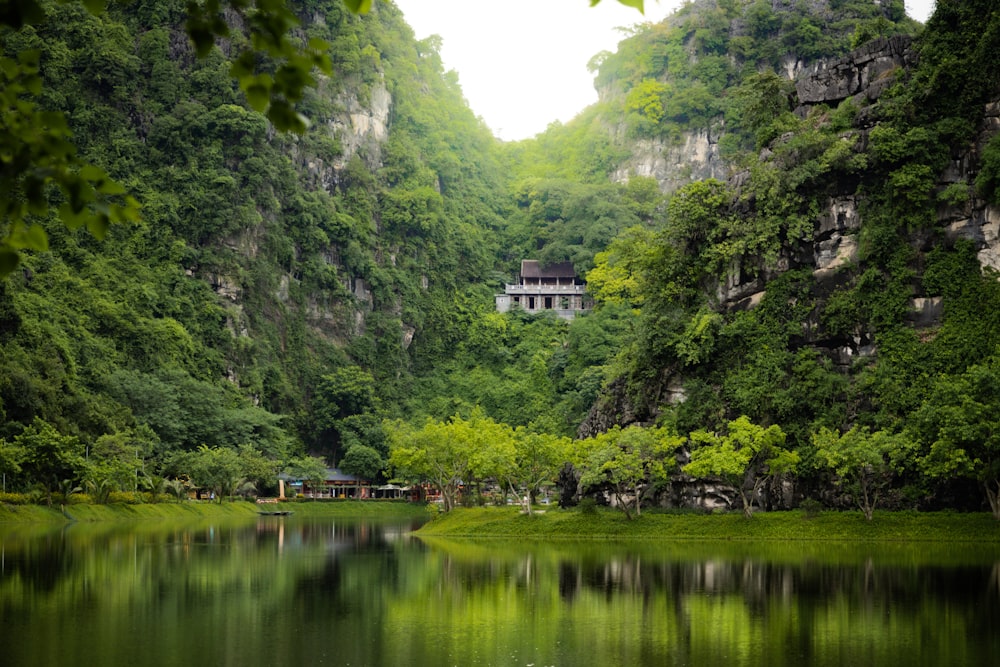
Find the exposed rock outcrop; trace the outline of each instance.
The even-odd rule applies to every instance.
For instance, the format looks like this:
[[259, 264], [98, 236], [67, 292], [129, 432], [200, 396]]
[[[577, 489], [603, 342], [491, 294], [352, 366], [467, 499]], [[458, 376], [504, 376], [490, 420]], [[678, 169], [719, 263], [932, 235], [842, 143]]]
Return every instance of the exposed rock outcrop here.
[[720, 156], [719, 141], [719, 128], [707, 128], [685, 133], [679, 140], [671, 141], [660, 139], [644, 139], [636, 141], [630, 146], [630, 157], [611, 174], [612, 181], [623, 183], [633, 176], [652, 177], [658, 181], [663, 191], [670, 192], [692, 181], [714, 178], [725, 181], [732, 175], [732, 166]]
[[368, 103], [363, 105], [355, 94], [341, 100], [345, 107], [346, 113], [332, 120], [329, 125], [336, 130], [336, 135], [340, 140], [343, 152], [333, 165], [335, 169], [342, 169], [356, 155], [363, 155], [368, 166], [373, 170], [381, 166], [382, 145], [388, 139], [392, 98], [383, 82], [371, 87]]
[[587, 438], [608, 430], [616, 425], [622, 425], [640, 423], [643, 417], [641, 409], [635, 406], [627, 394], [624, 380], [620, 379], [612, 383], [604, 392], [601, 398], [591, 409], [586, 418], [581, 424], [576, 435], [580, 438]]
[[860, 47], [842, 58], [830, 61], [821, 60], [806, 69], [796, 80], [796, 91], [800, 104], [806, 105], [821, 104], [833, 105], [849, 98], [855, 98], [859, 102], [875, 102], [892, 82], [897, 71], [913, 64], [915, 57], [912, 47], [912, 38], [899, 35], [891, 37], [882, 37]]

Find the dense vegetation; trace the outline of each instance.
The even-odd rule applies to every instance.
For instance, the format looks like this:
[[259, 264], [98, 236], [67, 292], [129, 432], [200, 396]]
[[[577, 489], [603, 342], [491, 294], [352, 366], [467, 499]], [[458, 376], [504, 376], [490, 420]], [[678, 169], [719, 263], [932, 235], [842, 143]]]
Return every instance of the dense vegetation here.
[[[999, 287], [980, 267], [979, 245], [942, 233], [937, 210], [997, 202], [1000, 144], [988, 140], [962, 179], [942, 183], [940, 174], [982, 136], [982, 111], [1000, 87], [992, 59], [1000, 26], [986, 2], [943, 2], [914, 44], [919, 58], [877, 102], [801, 107], [787, 74], [821, 58], [841, 55], [875, 37], [919, 31], [898, 0], [776, 3], [734, 0], [691, 2], [662, 24], [646, 25], [592, 63], [602, 102], [531, 140], [502, 146], [466, 106], [454, 74], [443, 70], [435, 37], [417, 43], [395, 6], [378, 2], [364, 15], [351, 14], [339, 0], [290, 2], [298, 24], [291, 41], [324, 40], [329, 66], [295, 106], [312, 122], [301, 134], [276, 132], [283, 111], [268, 115], [241, 59], [249, 41], [237, 16], [227, 39], [199, 51], [189, 42], [183, 1], [115, 5], [97, 16], [74, 4], [41, 3], [51, 20], [2, 32], [6, 91], [63, 117], [99, 195], [135, 197], [142, 215], [125, 199], [102, 240], [70, 231], [60, 220], [62, 188], [24, 218], [46, 231], [50, 252], [24, 252], [19, 269], [0, 283], [0, 466], [7, 488], [50, 498], [80, 487], [97, 498], [182, 477], [227, 496], [253, 484], [266, 493], [280, 468], [315, 477], [319, 456], [359, 475], [432, 479], [457, 502], [457, 481], [487, 480], [519, 493], [558, 480], [572, 503], [578, 490], [606, 490], [628, 513], [690, 476], [730, 482], [734, 505], [779, 505], [809, 496], [870, 511], [887, 500], [895, 506], [980, 508], [985, 497], [1000, 516], [1000, 448], [995, 433]], [[525, 258], [571, 262], [588, 280], [599, 307], [575, 321], [493, 312], [492, 298]], [[695, 181], [666, 194], [654, 178], [609, 179], [638, 141], [678, 144], [689, 132], [712, 133], [733, 179]], [[832, 197], [858, 203], [857, 258], [821, 281], [806, 258]], [[941, 318], [918, 328], [912, 315], [914, 299], [940, 300]], [[458, 452], [448, 471], [427, 468], [428, 453], [443, 442]], [[758, 280], [753, 307], [729, 302], [727, 288]], [[18, 89], [10, 74], [18, 58], [41, 78]], [[775, 490], [794, 474], [798, 490], [788, 502]], [[253, 73], [280, 66], [264, 57]]]
[[[301, 108], [313, 121], [304, 135], [275, 135], [265, 119], [251, 109], [230, 75], [232, 42], [197, 59], [183, 29], [184, 2], [113, 8], [97, 17], [74, 5], [45, 5], [50, 21], [4, 34], [4, 51], [11, 56], [36, 48], [43, 82], [36, 104], [65, 113], [82, 159], [105, 169], [142, 202], [142, 223], [113, 226], [103, 244], [44, 220], [53, 252], [27, 256], [21, 270], [4, 282], [0, 297], [3, 325], [0, 397], [7, 451], [22, 449], [30, 429], [52, 429], [78, 441], [81, 457], [102, 437], [129, 441], [121, 449], [159, 469], [173, 453], [248, 445], [274, 461], [307, 449], [339, 458], [359, 432], [375, 445], [373, 377], [384, 382], [380, 397], [394, 396], [393, 384], [413, 363], [402, 344], [405, 329], [418, 329], [426, 340], [419, 350], [431, 350], [454, 329], [439, 304], [481, 290], [493, 267], [503, 190], [490, 134], [465, 106], [455, 82], [444, 76], [433, 43], [417, 44], [395, 9], [387, 4], [363, 18], [348, 13], [339, 2], [300, 5], [304, 35], [327, 40], [333, 73], [303, 100]], [[393, 95], [392, 136], [383, 148], [370, 143], [347, 155], [334, 125], [346, 110], [370, 107], [382, 90]], [[48, 476], [23, 475], [19, 478], [52, 485]], [[52, 473], [60, 480], [73, 466]], [[18, 480], [11, 462], [4, 470]]]
[[[596, 292], [608, 302], [627, 302], [641, 309], [641, 325], [622, 358], [624, 389], [643, 412], [685, 432], [706, 427], [725, 431], [725, 422], [742, 413], [760, 424], [780, 424], [801, 459], [800, 476], [825, 486], [822, 471], [831, 465], [842, 482], [856, 484], [852, 494], [861, 505], [866, 492], [828, 448], [869, 452], [855, 467], [883, 483], [894, 480], [897, 503], [963, 502], [960, 478], [979, 482], [996, 513], [999, 471], [988, 393], [995, 376], [997, 282], [991, 271], [982, 272], [974, 241], [946, 236], [937, 221], [940, 206], [971, 210], [977, 199], [991, 197], [988, 162], [975, 184], [959, 179], [942, 182], [941, 173], [979, 135], [984, 105], [997, 94], [996, 71], [983, 58], [996, 44], [995, 27], [973, 30], [977, 8], [965, 3], [941, 3], [916, 45], [920, 60], [874, 107], [862, 109], [850, 98], [833, 109], [815, 107], [793, 114], [795, 95], [775, 74], [755, 74], [732, 91], [734, 110], [772, 110], [741, 116], [731, 147], [745, 146], [753, 152], [733, 154], [745, 173], [739, 185], [710, 180], [692, 183], [672, 195], [661, 227], [652, 232], [631, 231], [615, 240], [598, 262]], [[801, 254], [811, 251], [821, 215], [835, 196], [859, 201], [858, 257], [825, 280]], [[763, 278], [754, 308], [736, 307], [721, 296], [729, 284]], [[941, 320], [915, 327], [917, 299], [941, 299]], [[654, 402], [667, 386], [680, 387], [687, 401]], [[850, 350], [846, 363], [836, 350]]]

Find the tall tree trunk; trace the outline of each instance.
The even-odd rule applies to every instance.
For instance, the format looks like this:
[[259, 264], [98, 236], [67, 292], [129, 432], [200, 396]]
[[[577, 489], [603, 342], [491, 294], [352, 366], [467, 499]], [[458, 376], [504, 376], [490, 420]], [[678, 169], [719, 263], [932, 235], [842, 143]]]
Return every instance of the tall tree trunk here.
[[984, 482], [984, 487], [991, 510], [992, 513], [995, 519], [1000, 520], [1000, 479], [990, 480]]
[[619, 487], [615, 484], [614, 489], [615, 495], [618, 500], [620, 506], [624, 512], [627, 520], [631, 520], [632, 516], [629, 510], [628, 503], [624, 499]]
[[751, 519], [753, 514], [752, 511], [752, 498], [748, 497], [746, 491], [741, 487], [739, 491], [743, 504], [743, 513], [745, 518]]
[[874, 508], [877, 503], [877, 499], [878, 495], [876, 491], [869, 495], [869, 485], [862, 479], [860, 485], [862, 493], [862, 499], [859, 504], [867, 521], [872, 521]]
[[527, 502], [523, 503], [518, 491], [510, 484], [510, 489], [512, 494], [518, 501], [520, 503], [524, 505], [525, 513], [532, 516], [531, 499], [530, 492], [527, 498]]

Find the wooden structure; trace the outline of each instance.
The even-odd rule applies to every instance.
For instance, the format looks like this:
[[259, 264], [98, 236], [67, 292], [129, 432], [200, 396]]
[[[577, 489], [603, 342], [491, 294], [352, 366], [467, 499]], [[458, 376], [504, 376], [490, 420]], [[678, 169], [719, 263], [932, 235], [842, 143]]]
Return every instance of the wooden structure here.
[[373, 487], [370, 482], [342, 472], [336, 468], [328, 468], [322, 485], [311, 486], [308, 480], [295, 478], [283, 473], [279, 477], [289, 489], [294, 490], [297, 495], [314, 498], [367, 499], [373, 497]]

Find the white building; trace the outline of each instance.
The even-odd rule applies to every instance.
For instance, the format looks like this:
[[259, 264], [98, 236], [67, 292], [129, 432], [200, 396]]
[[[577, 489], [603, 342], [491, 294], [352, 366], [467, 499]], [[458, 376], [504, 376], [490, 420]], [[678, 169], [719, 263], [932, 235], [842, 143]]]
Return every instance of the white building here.
[[533, 313], [552, 311], [562, 319], [572, 319], [579, 313], [590, 309], [591, 303], [586, 294], [586, 284], [582, 279], [578, 278], [571, 263], [565, 262], [543, 267], [537, 260], [522, 260], [519, 284], [506, 284], [504, 294], [497, 294], [495, 298], [498, 312], [508, 312], [517, 308]]

